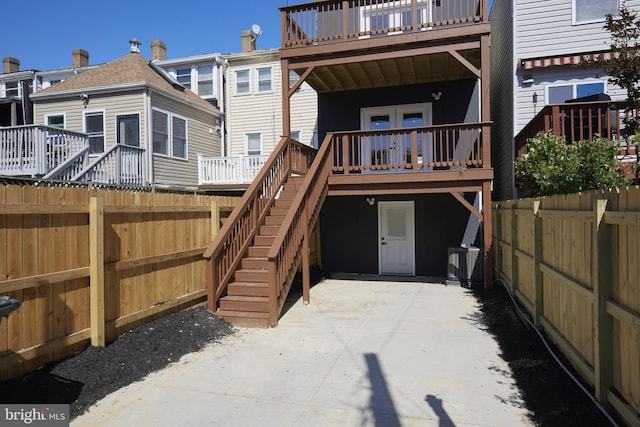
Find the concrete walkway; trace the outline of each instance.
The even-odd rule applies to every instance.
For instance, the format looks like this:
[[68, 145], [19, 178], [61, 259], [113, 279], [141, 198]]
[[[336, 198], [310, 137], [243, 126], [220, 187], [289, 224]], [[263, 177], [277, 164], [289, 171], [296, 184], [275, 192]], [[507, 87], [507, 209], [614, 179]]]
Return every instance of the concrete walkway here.
[[529, 426], [519, 393], [508, 367], [500, 357], [498, 345], [485, 331], [474, 297], [464, 288], [428, 283], [368, 281], [324, 280], [311, 289], [311, 304], [304, 306], [300, 300], [282, 317], [277, 328], [266, 330], [246, 329], [183, 359], [178, 363], [108, 396], [71, 424], [76, 427], [121, 426], [324, 426]]

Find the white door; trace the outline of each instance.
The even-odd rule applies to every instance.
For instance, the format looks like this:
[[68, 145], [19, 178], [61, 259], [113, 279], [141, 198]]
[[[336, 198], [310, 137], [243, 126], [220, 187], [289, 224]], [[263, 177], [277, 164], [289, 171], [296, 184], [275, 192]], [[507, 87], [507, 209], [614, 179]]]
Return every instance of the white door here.
[[415, 275], [414, 212], [414, 201], [399, 201], [397, 202], [378, 202], [379, 248], [379, 271], [381, 275], [390, 274]]

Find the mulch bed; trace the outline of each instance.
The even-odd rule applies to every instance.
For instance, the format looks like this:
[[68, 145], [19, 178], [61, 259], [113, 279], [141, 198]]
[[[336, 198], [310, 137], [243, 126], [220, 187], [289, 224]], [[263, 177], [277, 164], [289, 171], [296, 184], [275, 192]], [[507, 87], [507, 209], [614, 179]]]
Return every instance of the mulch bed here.
[[[505, 289], [500, 285], [491, 290], [478, 290], [474, 292], [483, 313], [483, 323], [498, 342], [502, 352], [501, 356], [509, 365], [527, 408], [530, 412], [531, 421], [538, 426], [607, 426], [612, 424], [585, 394], [570, 378], [551, 356], [536, 333], [517, 313]], [[558, 349], [550, 343], [555, 354], [559, 356], [565, 366], [570, 367]]]
[[96, 402], [114, 391], [142, 379], [151, 373], [160, 370], [177, 361], [184, 355], [200, 350], [207, 345], [233, 333], [234, 329], [228, 322], [214, 316], [203, 306], [169, 315], [143, 325], [127, 332], [105, 347], [89, 347], [82, 352], [61, 362], [50, 364], [39, 370], [19, 378], [0, 383], [0, 402], [7, 404], [13, 403], [28, 404], [70, 404], [70, 414], [72, 419], [80, 415]]

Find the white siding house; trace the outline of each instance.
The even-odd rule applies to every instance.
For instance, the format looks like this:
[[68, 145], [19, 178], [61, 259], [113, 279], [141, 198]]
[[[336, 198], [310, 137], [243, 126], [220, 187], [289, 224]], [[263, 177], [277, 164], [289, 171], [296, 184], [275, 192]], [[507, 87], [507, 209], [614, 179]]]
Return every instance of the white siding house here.
[[[228, 106], [227, 110], [228, 154], [233, 155], [259, 154], [268, 155], [278, 143], [282, 134], [282, 84], [281, 65], [277, 48], [232, 54], [226, 56], [229, 66], [227, 70], [227, 94]], [[291, 127], [292, 137], [307, 145], [317, 147], [317, 93], [305, 82], [291, 98]]]
[[[495, 0], [491, 12], [490, 19], [492, 23], [491, 76], [494, 164], [496, 171], [494, 199], [512, 198], [515, 194], [513, 178], [514, 138], [541, 110], [545, 105], [562, 103], [571, 99], [602, 93], [614, 100], [623, 100], [626, 96], [620, 89], [610, 84], [601, 69], [580, 66], [585, 56], [593, 58], [610, 53], [610, 37], [604, 26], [606, 13], [615, 14], [619, 7], [619, 0], [548, 0], [543, 2], [536, 0]], [[626, 5], [632, 9], [640, 9], [640, 0], [629, 0]]]
[[66, 130], [88, 134], [90, 162], [96, 162], [106, 156], [115, 148], [135, 153], [137, 165], [145, 180], [139, 184], [188, 187], [195, 188], [198, 184], [198, 155], [215, 156], [221, 155], [220, 135], [216, 128], [220, 122], [222, 114], [217, 107], [197, 95], [147, 59], [133, 47], [130, 54], [43, 89], [33, 95], [34, 109], [34, 123], [38, 125], [60, 127]]

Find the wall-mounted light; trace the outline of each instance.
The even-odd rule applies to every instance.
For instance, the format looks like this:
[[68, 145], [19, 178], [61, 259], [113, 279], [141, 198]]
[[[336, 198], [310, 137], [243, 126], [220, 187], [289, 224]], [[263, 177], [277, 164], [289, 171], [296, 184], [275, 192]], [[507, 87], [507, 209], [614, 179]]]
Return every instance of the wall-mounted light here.
[[86, 93], [82, 93], [80, 96], [80, 98], [82, 101], [85, 108], [86, 108], [89, 102], [89, 95]]
[[533, 104], [537, 104], [538, 98], [537, 92], [534, 92], [532, 96], [532, 100]]
[[371, 197], [373, 198], [366, 198], [366, 202], [371, 206], [373, 206], [375, 203], [375, 198]]

